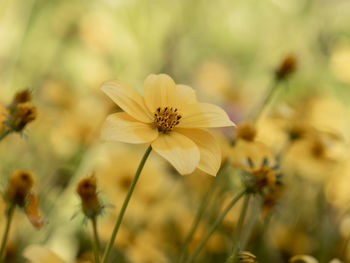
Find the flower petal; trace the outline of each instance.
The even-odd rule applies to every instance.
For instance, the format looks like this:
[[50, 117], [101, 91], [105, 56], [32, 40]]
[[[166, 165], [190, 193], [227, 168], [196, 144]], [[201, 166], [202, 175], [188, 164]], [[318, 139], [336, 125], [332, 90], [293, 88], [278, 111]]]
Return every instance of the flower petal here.
[[179, 173], [183, 175], [188, 174], [193, 172], [198, 164], [200, 159], [200, 153], [198, 148], [194, 142], [185, 136], [172, 130], [172, 132], [168, 134], [160, 134], [158, 138], [152, 143], [152, 148], [159, 154], [171, 163]]
[[314, 257], [307, 255], [295, 255], [297, 256], [293, 256], [289, 261], [289, 262], [294, 263], [292, 262], [302, 261], [306, 263], [318, 263], [318, 262]]
[[48, 263], [46, 262], [55, 263], [65, 263], [61, 258], [47, 248], [37, 245], [31, 245], [24, 250], [23, 254], [26, 259], [33, 263]]
[[32, 193], [29, 193], [27, 197], [28, 201], [28, 202], [25, 207], [25, 212], [28, 218], [31, 223], [36, 229], [41, 229], [44, 224], [43, 218], [41, 216], [39, 210], [38, 203], [38, 199], [36, 195]]
[[189, 86], [181, 84], [177, 84], [176, 87], [178, 91], [179, 95], [179, 99], [185, 103], [188, 104], [196, 103], [197, 101], [196, 95], [195, 92], [193, 88]]
[[153, 121], [152, 115], [147, 108], [144, 102], [143, 98], [136, 90], [121, 82], [121, 81], [116, 80], [114, 81], [110, 81], [103, 83], [101, 88], [103, 92], [107, 95], [122, 109], [127, 113], [136, 119], [143, 122], [149, 123]]
[[126, 113], [122, 112], [109, 115], [103, 125], [101, 134], [101, 138], [107, 140], [118, 141], [130, 143], [145, 143], [150, 142], [156, 139], [158, 135], [158, 130], [150, 124], [140, 122], [136, 120]]
[[150, 74], [146, 79], [144, 83], [144, 95], [145, 103], [151, 112], [155, 112], [158, 107], [178, 107], [178, 92], [175, 83], [171, 77], [165, 74], [158, 74], [160, 75]]
[[207, 103], [197, 103], [193, 104], [186, 105], [183, 109], [181, 109], [183, 116], [177, 127], [192, 128], [202, 128], [221, 127], [236, 126], [229, 118], [226, 112], [221, 108], [215, 105]]
[[192, 140], [196, 144], [199, 149], [200, 153], [200, 162], [199, 160], [198, 168], [211, 175], [216, 176], [221, 164], [221, 150], [218, 144], [213, 135], [206, 131], [201, 129], [189, 129], [179, 128], [175, 130], [184, 135]]

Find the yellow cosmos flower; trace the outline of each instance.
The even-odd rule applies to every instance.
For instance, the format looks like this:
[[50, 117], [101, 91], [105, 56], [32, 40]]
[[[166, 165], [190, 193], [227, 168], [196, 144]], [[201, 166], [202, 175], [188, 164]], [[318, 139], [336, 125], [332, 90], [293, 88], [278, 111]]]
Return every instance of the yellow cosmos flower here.
[[103, 84], [102, 89], [124, 112], [115, 113], [108, 116], [102, 128], [102, 139], [133, 143], [150, 143], [153, 150], [170, 162], [180, 174], [189, 174], [197, 167], [209, 174], [215, 176], [220, 166], [221, 160], [221, 150], [215, 139], [205, 128], [236, 126], [229, 118], [224, 110], [212, 104], [198, 102], [194, 91], [191, 87], [184, 85], [176, 85], [172, 78], [165, 74], [156, 75], [152, 74], [147, 77], [144, 83], [144, 98], [135, 90], [119, 81], [110, 81]]

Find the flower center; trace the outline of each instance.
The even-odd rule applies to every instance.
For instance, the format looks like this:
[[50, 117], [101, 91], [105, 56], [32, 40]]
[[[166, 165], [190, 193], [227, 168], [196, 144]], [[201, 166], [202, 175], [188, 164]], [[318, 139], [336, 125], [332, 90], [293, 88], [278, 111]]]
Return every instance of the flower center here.
[[174, 127], [179, 124], [179, 122], [182, 116], [179, 114], [177, 109], [172, 107], [166, 107], [164, 108], [158, 107], [155, 113], [154, 114], [154, 122], [159, 132], [167, 133], [173, 130]]

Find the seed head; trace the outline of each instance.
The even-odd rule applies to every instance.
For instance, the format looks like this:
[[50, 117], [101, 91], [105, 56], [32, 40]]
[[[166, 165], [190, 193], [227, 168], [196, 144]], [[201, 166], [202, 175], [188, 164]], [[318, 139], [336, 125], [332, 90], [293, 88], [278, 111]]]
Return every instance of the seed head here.
[[99, 200], [97, 192], [97, 187], [96, 178], [93, 174], [91, 176], [81, 179], [78, 184], [76, 190], [79, 195], [81, 199], [82, 205], [82, 209], [85, 215], [90, 218], [97, 216], [101, 212], [102, 208], [101, 204]]
[[34, 176], [32, 172], [24, 170], [17, 170], [13, 172], [9, 179], [9, 183], [5, 194], [5, 199], [11, 203], [24, 207], [26, 203], [27, 199], [27, 197], [33, 187], [34, 183]]
[[248, 141], [254, 141], [255, 138], [257, 133], [255, 128], [253, 124], [250, 122], [245, 122], [238, 126], [237, 134], [237, 138], [239, 138]]
[[285, 57], [276, 71], [276, 79], [279, 80], [283, 80], [289, 77], [296, 69], [297, 62], [295, 57], [291, 55]]
[[246, 188], [248, 192], [253, 193], [259, 193], [265, 195], [266, 191], [270, 191], [277, 185], [283, 184], [281, 182], [282, 173], [279, 173], [277, 164], [271, 167], [267, 158], [264, 158], [260, 166], [255, 166], [251, 159], [247, 159], [250, 166], [247, 170], [243, 171], [243, 177]]
[[16, 93], [14, 98], [13, 101], [14, 104], [18, 104], [28, 102], [30, 102], [32, 98], [31, 93], [28, 89], [27, 89], [20, 91]]

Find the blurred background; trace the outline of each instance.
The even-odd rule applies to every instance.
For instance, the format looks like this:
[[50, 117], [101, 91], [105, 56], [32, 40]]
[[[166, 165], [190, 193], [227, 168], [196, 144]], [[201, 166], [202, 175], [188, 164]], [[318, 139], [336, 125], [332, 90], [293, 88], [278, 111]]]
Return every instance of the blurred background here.
[[[108, 240], [115, 219], [145, 147], [102, 142], [99, 137], [101, 125], [108, 114], [120, 109], [100, 91], [101, 82], [117, 78], [142, 92], [144, 79], [151, 73], [167, 73], [178, 83], [190, 85], [195, 89], [200, 100], [221, 105], [238, 125], [246, 120], [263, 100], [274, 81], [276, 69], [286, 55], [293, 55], [297, 61], [297, 72], [281, 86], [268, 109], [257, 124], [257, 138], [252, 142], [230, 143], [236, 136], [233, 130], [217, 131], [224, 157], [231, 159], [232, 167], [222, 178], [223, 184], [216, 189], [212, 203], [188, 249], [193, 250], [199, 242], [218, 212], [241, 186], [239, 164], [248, 157], [260, 162], [263, 157], [279, 157], [284, 180], [283, 193], [269, 215], [256, 212], [262, 201], [259, 197], [254, 198], [248, 218], [255, 218], [246, 248], [257, 255], [259, 262], [287, 262], [290, 257], [297, 254], [309, 254], [315, 256], [321, 263], [337, 257], [345, 262], [350, 262], [350, 217], [348, 213], [350, 197], [349, 121], [350, 51], [350, 2], [346, 0], [219, 0], [215, 1], [193, 0], [164, 1], [160, 0], [104, 0], [94, 1], [72, 0], [0, 0], [0, 102], [2, 108], [9, 104], [17, 91], [27, 88], [32, 92], [33, 102], [38, 109], [38, 118], [26, 128], [22, 137], [12, 134], [2, 141], [0, 147], [0, 185], [2, 190], [6, 188], [8, 177], [15, 169], [30, 169], [37, 175], [36, 187], [46, 224], [40, 231], [34, 230], [20, 212], [16, 213], [17, 226], [11, 230], [8, 262], [24, 262], [21, 251], [30, 244], [44, 244], [68, 262], [91, 259], [90, 228], [87, 224], [82, 227], [83, 215], [79, 212], [80, 202], [75, 190], [77, 180], [95, 171], [102, 201], [110, 205], [102, 218], [99, 231], [103, 242]], [[153, 153], [141, 177], [117, 240], [111, 261], [143, 263], [177, 262], [181, 245], [202, 199], [215, 178], [197, 171], [192, 175], [181, 177], [168, 164]], [[232, 233], [239, 214], [237, 206], [209, 241], [198, 262], [224, 262], [230, 249]], [[0, 216], [1, 234], [6, 217]], [[297, 140], [291, 136], [293, 131], [299, 135]], [[5, 208], [3, 202], [0, 206], [2, 215]]]

